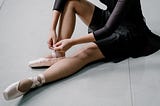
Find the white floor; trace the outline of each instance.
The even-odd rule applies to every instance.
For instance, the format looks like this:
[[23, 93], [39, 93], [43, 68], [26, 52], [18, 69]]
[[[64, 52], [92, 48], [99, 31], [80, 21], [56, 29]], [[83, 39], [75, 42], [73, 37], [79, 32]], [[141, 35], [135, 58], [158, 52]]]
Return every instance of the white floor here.
[[[14, 82], [27, 77], [36, 75], [40, 73], [46, 69], [32, 69], [27, 66], [28, 61], [32, 60], [45, 55], [45, 54], [50, 52], [47, 47], [46, 43], [48, 35], [52, 17], [51, 13], [52, 13], [53, 0], [0, 0], [0, 61], [0, 106], [159, 106], [160, 104], [160, 56], [159, 58], [160, 51], [154, 54], [149, 56], [136, 59], [128, 59], [117, 64], [113, 63], [105, 63], [101, 62], [90, 65], [86, 67], [76, 74], [70, 77], [60, 81], [47, 85], [28, 93], [24, 96], [14, 100], [10, 101], [5, 101], [2, 95], [3, 90], [9, 85]], [[147, 23], [154, 33], [160, 34], [160, 21], [159, 8], [160, 0], [142, 0], [144, 14], [147, 20]], [[87, 28], [78, 18], [77, 20], [76, 29], [73, 35], [75, 37], [87, 34]], [[73, 47], [67, 54], [68, 55], [79, 49], [82, 45]], [[97, 5], [101, 6], [98, 0], [89, 0]]]

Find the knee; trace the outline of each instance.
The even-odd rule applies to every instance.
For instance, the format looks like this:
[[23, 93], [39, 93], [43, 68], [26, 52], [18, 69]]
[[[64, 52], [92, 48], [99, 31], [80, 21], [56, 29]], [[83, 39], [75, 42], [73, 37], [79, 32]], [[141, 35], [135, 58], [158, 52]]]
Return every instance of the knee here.
[[67, 10], [69, 7], [69, 9], [73, 9], [75, 4], [73, 0], [68, 0], [67, 4], [66, 5]]
[[75, 57], [79, 59], [79, 60], [86, 61], [86, 60], [94, 58], [95, 56], [93, 51], [95, 50], [92, 50], [96, 48], [93, 47], [88, 47], [90, 48], [86, 48], [82, 50], [73, 57]]
[[66, 3], [66, 7], [67, 11], [69, 9], [76, 11], [76, 6], [77, 8], [78, 4], [81, 0], [68, 0], [67, 5]]

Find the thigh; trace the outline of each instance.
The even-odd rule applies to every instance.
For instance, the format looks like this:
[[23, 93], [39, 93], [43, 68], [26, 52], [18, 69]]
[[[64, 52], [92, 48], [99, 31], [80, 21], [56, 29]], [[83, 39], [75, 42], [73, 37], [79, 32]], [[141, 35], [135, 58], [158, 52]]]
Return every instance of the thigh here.
[[75, 10], [77, 14], [81, 19], [87, 26], [90, 24], [92, 17], [92, 16], [94, 12], [95, 5], [90, 2], [86, 0], [69, 0], [68, 4], [69, 3], [73, 3]]
[[73, 55], [74, 56], [79, 57], [77, 58], [82, 58], [80, 59], [86, 61], [90, 62], [102, 59], [106, 58], [104, 56], [98, 47], [95, 43], [91, 43], [86, 45]]

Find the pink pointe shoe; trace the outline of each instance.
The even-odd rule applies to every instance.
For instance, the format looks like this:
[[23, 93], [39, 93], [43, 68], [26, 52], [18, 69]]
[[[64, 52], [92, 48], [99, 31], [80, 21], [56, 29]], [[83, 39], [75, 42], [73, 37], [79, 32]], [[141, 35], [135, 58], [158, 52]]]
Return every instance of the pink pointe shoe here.
[[12, 84], [8, 87], [7, 87], [3, 93], [3, 95], [6, 101], [7, 100], [11, 100], [16, 98], [25, 94], [25, 92], [22, 92], [18, 90], [18, 87], [20, 82], [16, 82]]
[[[23, 92], [20, 91], [19, 92], [18, 87], [20, 83], [20, 81], [19, 81], [17, 82], [16, 82], [12, 84], [9, 86], [4, 90], [3, 95], [6, 101], [7, 99], [7, 101], [10, 100], [15, 99], [23, 95], [29, 91]], [[37, 78], [39, 77], [29, 78], [27, 79], [31, 79], [33, 81], [32, 85], [30, 89], [41, 86], [41, 85], [45, 83], [45, 80], [43, 75], [42, 74], [38, 75], [41, 77], [41, 83], [39, 82]]]
[[[43, 57], [45, 58], [40, 58], [36, 60], [30, 61], [28, 65], [33, 68], [38, 67], [47, 67], [52, 65], [51, 59], [53, 58], [47, 58]], [[58, 52], [52, 51], [52, 57], [55, 58], [64, 57]]]

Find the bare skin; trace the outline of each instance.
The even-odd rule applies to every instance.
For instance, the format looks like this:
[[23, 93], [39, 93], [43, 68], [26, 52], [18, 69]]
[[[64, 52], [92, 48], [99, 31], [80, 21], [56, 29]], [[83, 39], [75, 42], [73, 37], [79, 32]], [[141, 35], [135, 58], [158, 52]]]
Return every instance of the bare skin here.
[[[61, 14], [60, 20], [60, 24], [58, 33], [59, 37], [57, 38], [56, 39], [56, 34], [55, 32], [50, 35], [48, 42], [48, 47], [51, 49], [53, 49], [64, 53], [66, 51], [71, 47], [77, 44], [96, 41], [95, 40], [94, 37], [92, 33], [75, 39], [70, 39], [75, 27], [75, 21], [76, 19], [75, 14], [79, 14], [78, 15], [87, 26], [89, 25], [90, 21], [91, 21], [95, 6], [87, 1], [85, 0], [69, 0], [65, 7], [63, 14]], [[70, 57], [64, 57], [63, 59], [59, 59], [58, 61], [52, 63], [55, 63], [42, 73], [44, 75], [46, 83], [53, 82], [57, 80], [68, 76], [71, 75], [76, 72], [87, 64], [94, 61], [104, 58], [103, 54], [101, 52], [95, 43], [91, 43], [84, 48], [74, 54]], [[23, 80], [21, 80], [18, 88], [20, 91], [25, 92], [29, 90], [33, 82], [31, 81], [33, 80], [25, 79]], [[57, 22], [60, 15], [60, 13], [54, 10], [53, 12], [54, 12], [53, 18], [55, 17], [55, 19], [53, 19], [52, 29], [54, 32], [57, 25]], [[55, 43], [56, 47], [54, 48], [52, 48]], [[41, 83], [41, 79], [39, 78], [38, 79]], [[67, 26], [70, 25], [70, 27]], [[59, 40], [54, 40], [57, 39]], [[60, 42], [55, 42], [58, 41]]]
[[[57, 11], [53, 11], [53, 21], [51, 26], [49, 40], [48, 39], [49, 48], [53, 49], [52, 48], [53, 44], [54, 44], [59, 41], [64, 39], [71, 38], [72, 35], [75, 27], [76, 15], [76, 13], [87, 26], [89, 25], [92, 17], [93, 11], [94, 13], [94, 7], [95, 9], [94, 5], [89, 2], [86, 2], [86, 0], [69, 0], [69, 2], [67, 3], [65, 8], [63, 14], [58, 13]], [[56, 33], [56, 30], [58, 18], [61, 18], [58, 20], [60, 20], [59, 24], [58, 33]], [[52, 57], [50, 54], [44, 57], [52, 58]], [[61, 52], [62, 56], [65, 56], [65, 53], [63, 52]]]

